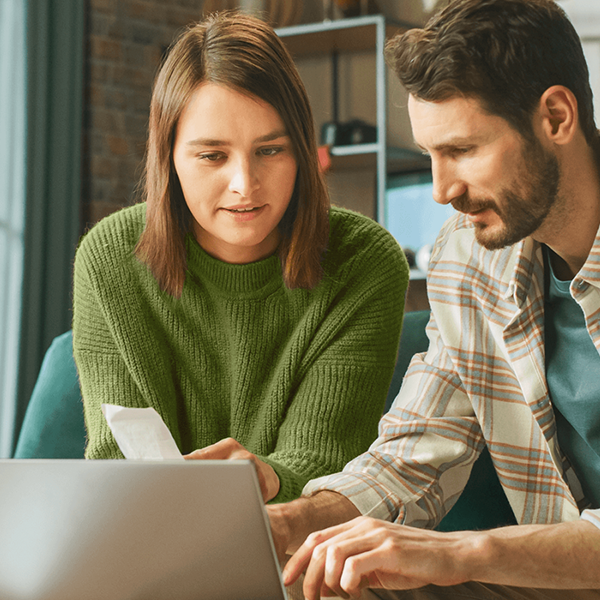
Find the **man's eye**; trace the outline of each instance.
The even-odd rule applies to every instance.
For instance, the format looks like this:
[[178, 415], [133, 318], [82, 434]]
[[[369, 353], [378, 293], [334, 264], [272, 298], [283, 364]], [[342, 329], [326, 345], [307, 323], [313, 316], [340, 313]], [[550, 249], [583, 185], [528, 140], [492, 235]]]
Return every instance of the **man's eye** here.
[[471, 147], [458, 147], [454, 149], [453, 150], [453, 154], [456, 156], [464, 155], [469, 153], [472, 149]]

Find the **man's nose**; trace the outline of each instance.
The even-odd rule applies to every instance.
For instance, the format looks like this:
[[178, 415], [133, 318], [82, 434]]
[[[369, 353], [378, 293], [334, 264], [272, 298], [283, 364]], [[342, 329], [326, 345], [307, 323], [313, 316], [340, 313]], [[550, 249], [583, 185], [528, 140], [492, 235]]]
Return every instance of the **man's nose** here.
[[447, 204], [464, 194], [467, 190], [466, 184], [459, 176], [456, 168], [449, 161], [432, 159], [433, 191], [433, 197], [436, 202], [440, 204]]

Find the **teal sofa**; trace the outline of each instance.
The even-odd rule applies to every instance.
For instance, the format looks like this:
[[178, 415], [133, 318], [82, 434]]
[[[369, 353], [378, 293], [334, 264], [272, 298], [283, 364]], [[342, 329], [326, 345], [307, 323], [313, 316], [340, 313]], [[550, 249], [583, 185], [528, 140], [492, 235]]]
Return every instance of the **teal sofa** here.
[[[83, 458], [86, 438], [81, 397], [73, 355], [72, 336], [70, 331], [55, 339], [46, 353], [25, 417], [13, 458]], [[447, 531], [474, 529], [485, 529], [516, 523], [514, 516], [494, 470], [489, 453], [485, 450], [476, 462], [467, 486], [455, 505], [438, 526], [438, 530]], [[400, 387], [404, 374], [413, 355], [426, 349], [428, 344], [425, 329], [429, 316], [429, 311], [418, 311], [405, 314], [397, 363], [385, 407], [385, 412], [389, 409]]]
[[77, 373], [73, 355], [72, 332], [68, 331], [54, 339], [46, 353], [26, 411], [14, 454], [14, 458], [83, 458], [86, 441], [82, 401]]

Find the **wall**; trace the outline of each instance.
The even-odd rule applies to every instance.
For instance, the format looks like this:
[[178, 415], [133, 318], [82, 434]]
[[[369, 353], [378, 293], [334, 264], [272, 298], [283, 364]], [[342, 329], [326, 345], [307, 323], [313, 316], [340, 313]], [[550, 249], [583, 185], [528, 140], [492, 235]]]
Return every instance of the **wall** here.
[[179, 29], [192, 21], [196, 21], [201, 17], [198, 0], [118, 0], [88, 0], [86, 76], [86, 96], [84, 120], [83, 208], [83, 220], [86, 227], [119, 208], [131, 203], [135, 187], [140, 175], [147, 134], [148, 110], [153, 79], [162, 55]]
[[600, 2], [596, 0], [559, 0], [559, 4], [563, 7], [573, 24], [581, 39], [589, 70], [592, 89], [594, 93], [594, 108], [597, 124], [599, 124], [600, 110]]

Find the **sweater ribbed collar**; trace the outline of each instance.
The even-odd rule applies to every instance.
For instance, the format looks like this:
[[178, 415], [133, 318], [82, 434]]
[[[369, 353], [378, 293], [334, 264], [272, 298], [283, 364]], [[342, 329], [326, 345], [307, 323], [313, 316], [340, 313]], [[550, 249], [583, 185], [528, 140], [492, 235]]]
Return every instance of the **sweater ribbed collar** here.
[[202, 249], [191, 233], [187, 235], [186, 242], [188, 275], [226, 296], [235, 295], [239, 297], [258, 296], [269, 294], [282, 285], [282, 279], [280, 262], [277, 254], [250, 264], [230, 264], [217, 259], [211, 256]]

